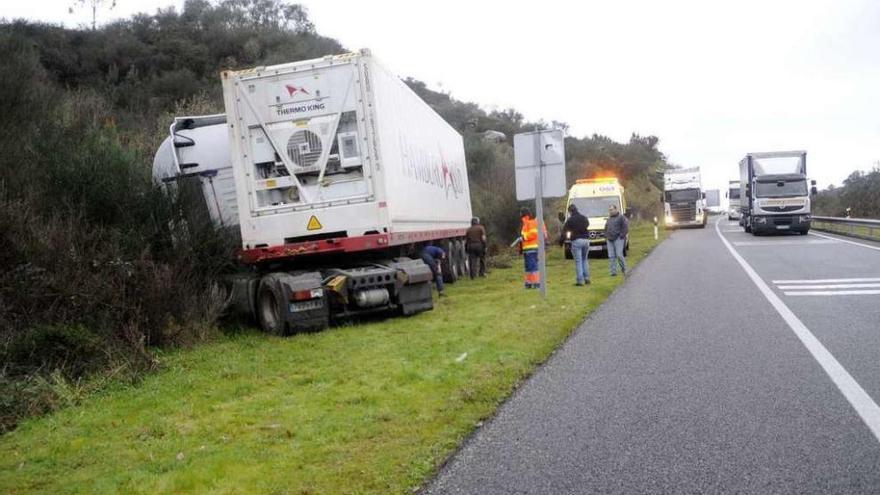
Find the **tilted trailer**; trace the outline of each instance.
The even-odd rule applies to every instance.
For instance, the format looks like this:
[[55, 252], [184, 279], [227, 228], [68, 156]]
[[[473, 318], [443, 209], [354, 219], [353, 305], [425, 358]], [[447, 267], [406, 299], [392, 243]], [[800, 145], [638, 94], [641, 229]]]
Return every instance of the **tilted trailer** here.
[[206, 215], [215, 226], [241, 235], [240, 262], [249, 268], [231, 279], [232, 306], [255, 316], [266, 331], [279, 334], [325, 328], [331, 319], [379, 311], [412, 314], [433, 308], [431, 271], [417, 256], [427, 242], [443, 247], [448, 255], [443, 264], [444, 277], [451, 282], [468, 272], [463, 237], [472, 216], [462, 137], [407, 86], [366, 51], [305, 61], [222, 73], [225, 115], [176, 118], [154, 162], [154, 176], [177, 191], [184, 182], [201, 191]]

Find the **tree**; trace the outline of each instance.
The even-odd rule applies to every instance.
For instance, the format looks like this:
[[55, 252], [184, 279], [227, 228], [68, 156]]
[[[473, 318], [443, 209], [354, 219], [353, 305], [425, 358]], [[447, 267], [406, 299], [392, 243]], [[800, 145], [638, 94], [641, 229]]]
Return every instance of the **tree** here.
[[93, 31], [96, 30], [97, 16], [97, 12], [99, 8], [102, 8], [109, 3], [108, 11], [116, 7], [116, 0], [74, 0], [74, 4], [69, 7], [69, 13], [73, 14], [75, 6], [79, 6], [80, 8], [88, 6], [91, 10], [92, 18], [91, 26]]

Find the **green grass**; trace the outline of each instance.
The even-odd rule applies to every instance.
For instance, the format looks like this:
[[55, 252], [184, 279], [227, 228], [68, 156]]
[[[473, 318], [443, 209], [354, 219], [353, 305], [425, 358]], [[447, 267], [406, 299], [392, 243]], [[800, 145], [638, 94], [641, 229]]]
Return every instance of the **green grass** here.
[[[480, 421], [492, 415], [499, 403], [570, 334], [580, 321], [613, 291], [622, 279], [608, 277], [607, 259], [591, 259], [592, 286], [574, 288], [573, 261], [563, 261], [555, 245], [548, 263], [548, 299], [543, 302], [539, 292], [522, 289], [521, 261], [509, 269], [495, 269], [487, 279], [454, 284], [432, 311], [409, 318], [397, 318], [338, 327], [319, 333], [279, 339], [250, 331], [192, 349], [168, 353], [162, 357], [163, 369], [134, 386], [118, 386], [95, 397], [86, 404], [28, 421], [0, 439], [0, 493], [190, 493], [408, 493], [425, 482]], [[655, 245], [649, 225], [634, 227], [629, 261], [633, 266]]]
[[867, 226], [847, 225], [823, 222], [817, 220], [813, 220], [813, 227], [817, 230], [853, 237], [869, 240], [880, 241], [880, 229]]

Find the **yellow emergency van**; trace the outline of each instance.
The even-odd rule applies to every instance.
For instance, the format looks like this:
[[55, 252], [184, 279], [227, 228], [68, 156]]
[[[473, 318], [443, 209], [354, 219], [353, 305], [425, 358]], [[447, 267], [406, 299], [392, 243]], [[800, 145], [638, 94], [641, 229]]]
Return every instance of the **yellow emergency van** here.
[[[569, 205], [574, 204], [580, 213], [589, 219], [589, 235], [590, 239], [589, 252], [607, 252], [605, 236], [605, 226], [608, 216], [608, 209], [610, 205], [616, 206], [622, 214], [628, 213], [624, 193], [624, 189], [616, 177], [580, 179], [570, 188], [566, 203], [565, 213], [559, 212], [560, 222], [567, 218]], [[566, 239], [564, 247], [566, 258], [571, 259], [570, 241]], [[627, 239], [624, 251], [624, 256], [628, 251], [629, 239]]]

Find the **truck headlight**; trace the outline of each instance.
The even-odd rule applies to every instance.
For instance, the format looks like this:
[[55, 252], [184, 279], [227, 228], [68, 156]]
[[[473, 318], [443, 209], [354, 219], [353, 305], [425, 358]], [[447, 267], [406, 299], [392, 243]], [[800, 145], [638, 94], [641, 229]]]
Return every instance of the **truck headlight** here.
[[675, 222], [674, 221], [672, 217], [673, 216], [668, 215], [665, 217], [665, 221], [667, 224]]
[[767, 223], [767, 219], [763, 217], [756, 217], [755, 219], [755, 223], [760, 224], [765, 224]]
[[798, 218], [799, 223], [805, 223], [810, 221], [811, 220], [811, 216], [809, 215], [799, 215]]

